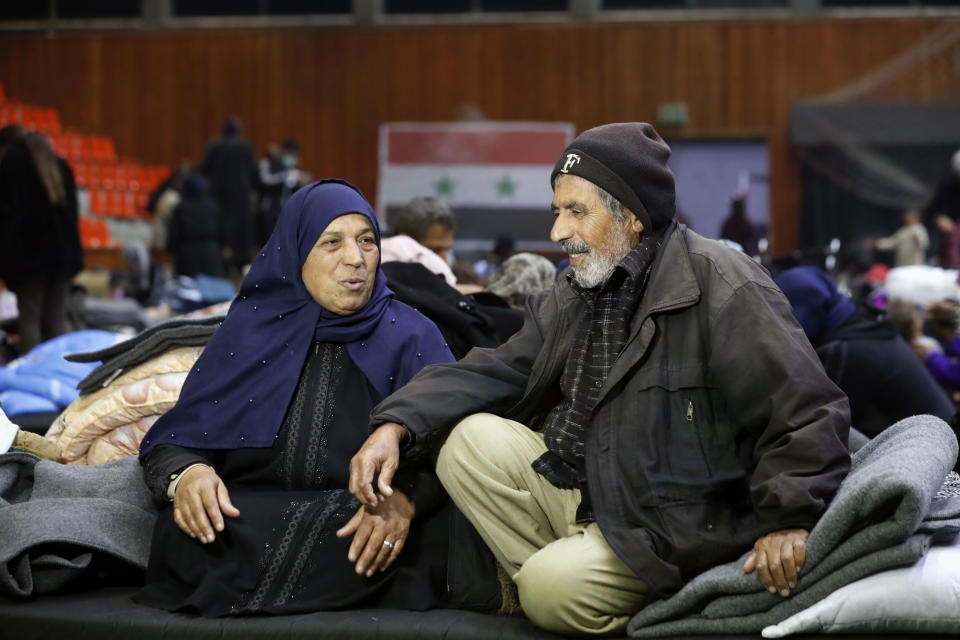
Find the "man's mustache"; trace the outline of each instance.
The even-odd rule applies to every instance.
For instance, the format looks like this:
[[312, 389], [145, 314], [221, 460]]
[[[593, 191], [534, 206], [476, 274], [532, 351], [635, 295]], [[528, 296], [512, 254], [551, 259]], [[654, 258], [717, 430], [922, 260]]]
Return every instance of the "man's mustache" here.
[[568, 254], [589, 253], [592, 248], [584, 242], [575, 240], [567, 240], [560, 243], [563, 250]]

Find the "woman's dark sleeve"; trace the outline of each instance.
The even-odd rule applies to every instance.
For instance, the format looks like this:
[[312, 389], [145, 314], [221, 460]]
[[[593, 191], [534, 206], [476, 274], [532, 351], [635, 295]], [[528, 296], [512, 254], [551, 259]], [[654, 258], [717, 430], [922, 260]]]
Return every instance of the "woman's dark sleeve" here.
[[172, 445], [159, 445], [146, 454], [141, 460], [145, 483], [156, 501], [160, 503], [169, 502], [166, 494], [167, 488], [171, 480], [170, 476], [179, 472], [192, 464], [201, 463], [217, 468], [222, 458], [223, 452], [206, 450], [193, 449]]

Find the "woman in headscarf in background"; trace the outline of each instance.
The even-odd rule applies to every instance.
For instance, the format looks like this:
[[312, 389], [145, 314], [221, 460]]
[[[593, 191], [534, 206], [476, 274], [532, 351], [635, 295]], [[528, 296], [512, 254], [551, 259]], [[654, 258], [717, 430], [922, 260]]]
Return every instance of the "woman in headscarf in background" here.
[[200, 173], [191, 172], [183, 179], [182, 198], [173, 210], [166, 237], [166, 249], [174, 257], [174, 270], [176, 274], [194, 277], [199, 274], [203, 274], [218, 277], [224, 275], [220, 249], [223, 234], [221, 224], [221, 213], [215, 200], [209, 195], [206, 181]]
[[889, 315], [864, 303], [852, 300], [842, 293], [827, 273], [817, 267], [801, 266], [784, 271], [774, 279], [790, 302], [796, 317], [816, 351], [828, 375], [847, 395], [850, 402], [852, 426], [872, 438], [901, 418], [921, 414], [931, 414], [949, 421], [955, 412], [952, 403], [897, 331]]
[[268, 243], [256, 257], [227, 316], [187, 378], [177, 405], [160, 418], [144, 439], [140, 454], [146, 481], [157, 498], [171, 501], [160, 514], [154, 535], [146, 586], [134, 597], [138, 602], [171, 610], [193, 610], [205, 616], [264, 613], [292, 613], [360, 606], [422, 610], [439, 605], [445, 586], [447, 520], [442, 489], [430, 469], [399, 469], [392, 494], [374, 509], [360, 508], [347, 489], [350, 458], [366, 439], [369, 409], [428, 364], [454, 360], [436, 327], [412, 308], [394, 300], [379, 269], [379, 231], [373, 210], [355, 187], [340, 180], [324, 180], [302, 188], [289, 200]]

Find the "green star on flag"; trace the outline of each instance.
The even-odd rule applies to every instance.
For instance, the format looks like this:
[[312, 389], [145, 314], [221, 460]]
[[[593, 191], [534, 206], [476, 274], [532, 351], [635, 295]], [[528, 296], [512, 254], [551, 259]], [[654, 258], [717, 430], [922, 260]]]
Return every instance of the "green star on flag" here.
[[451, 177], [445, 175], [439, 180], [434, 183], [434, 187], [438, 197], [442, 197], [451, 198], [453, 195], [455, 184], [450, 178]]
[[515, 191], [517, 184], [513, 181], [512, 181], [508, 175], [504, 175], [502, 179], [496, 183], [498, 197], [503, 198], [510, 198], [514, 196]]

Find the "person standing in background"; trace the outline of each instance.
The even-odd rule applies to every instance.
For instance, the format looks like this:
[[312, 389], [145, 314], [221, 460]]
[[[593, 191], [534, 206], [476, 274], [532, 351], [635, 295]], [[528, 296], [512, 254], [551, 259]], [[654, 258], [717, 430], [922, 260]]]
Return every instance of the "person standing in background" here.
[[78, 226], [77, 196], [73, 173], [65, 161], [56, 156], [46, 137], [11, 124], [0, 131], [0, 277], [17, 297], [19, 313], [19, 333], [18, 352], [25, 353], [38, 344], [71, 330], [68, 313], [71, 278], [83, 268], [83, 257]]
[[290, 197], [304, 182], [304, 177], [298, 167], [299, 161], [299, 145], [293, 139], [286, 139], [279, 148], [276, 144], [268, 144], [267, 153], [259, 162], [259, 204], [256, 218], [256, 243], [258, 247], [266, 243], [272, 233], [283, 206]]
[[253, 221], [251, 210], [252, 189], [256, 178], [257, 164], [252, 144], [242, 136], [242, 125], [239, 119], [232, 118], [225, 121], [222, 136], [210, 142], [206, 149], [201, 173], [209, 180], [211, 193], [220, 206], [224, 233], [223, 257], [231, 276], [239, 277], [245, 265], [249, 263], [254, 242]]
[[746, 215], [746, 191], [738, 191], [730, 200], [730, 213], [723, 223], [720, 238], [731, 240], [740, 245], [745, 253], [749, 256], [759, 255], [759, 235], [756, 229]]
[[933, 197], [923, 210], [926, 223], [934, 223], [941, 236], [941, 266], [945, 268], [956, 268], [960, 259], [960, 250], [956, 249], [959, 239], [957, 235], [957, 222], [960, 217], [960, 149], [952, 155], [950, 166], [951, 171], [943, 177], [938, 185]]
[[929, 245], [929, 236], [926, 229], [922, 223], [922, 213], [918, 208], [910, 207], [904, 211], [903, 218], [904, 223], [892, 236], [875, 240], [872, 244], [876, 249], [887, 251], [892, 249], [895, 253], [895, 266], [900, 267], [904, 266], [925, 264], [926, 252]]

